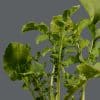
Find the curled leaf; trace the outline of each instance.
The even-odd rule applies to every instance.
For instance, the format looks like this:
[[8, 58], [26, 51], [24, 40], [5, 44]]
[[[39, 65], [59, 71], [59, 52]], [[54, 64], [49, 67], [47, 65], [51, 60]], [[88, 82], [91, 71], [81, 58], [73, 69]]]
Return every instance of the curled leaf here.
[[37, 30], [37, 26], [34, 22], [30, 22], [22, 26], [22, 32], [26, 32], [34, 30]]
[[69, 9], [64, 11], [63, 14], [63, 19], [65, 20], [77, 11], [80, 7], [80, 5], [75, 5], [77, 6], [73, 6], [73, 7]]
[[49, 31], [47, 30], [49, 30], [47, 25], [46, 24], [42, 22], [39, 24], [37, 24], [33, 22], [28, 22], [28, 23], [22, 26], [22, 32], [26, 32], [34, 30], [37, 30], [41, 32], [41, 33], [45, 33]]

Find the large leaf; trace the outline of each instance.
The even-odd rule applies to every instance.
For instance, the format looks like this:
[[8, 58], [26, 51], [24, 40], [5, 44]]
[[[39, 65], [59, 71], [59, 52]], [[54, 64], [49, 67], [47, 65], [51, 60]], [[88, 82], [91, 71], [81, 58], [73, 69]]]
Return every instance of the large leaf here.
[[22, 43], [12, 42], [14, 43], [10, 43], [6, 49], [5, 51], [4, 58], [4, 68], [5, 70], [8, 74], [11, 79], [14, 80], [18, 79], [18, 77], [16, 77], [20, 74], [18, 73], [23, 73], [27, 72], [31, 69], [30, 65], [31, 67], [32, 57], [30, 53], [30, 47], [28, 45], [20, 44]]
[[80, 2], [81, 2], [88, 13], [91, 19], [92, 22], [93, 20], [93, 23], [97, 23], [100, 19], [100, 0], [80, 0]]
[[[93, 78], [99, 74], [100, 74], [100, 71], [99, 66], [100, 64], [95, 65], [94, 66], [94, 67], [90, 65], [85, 64], [81, 64], [77, 66], [77, 69], [79, 73], [84, 75], [87, 79]], [[98, 66], [97, 67], [97, 65], [98, 65]]]

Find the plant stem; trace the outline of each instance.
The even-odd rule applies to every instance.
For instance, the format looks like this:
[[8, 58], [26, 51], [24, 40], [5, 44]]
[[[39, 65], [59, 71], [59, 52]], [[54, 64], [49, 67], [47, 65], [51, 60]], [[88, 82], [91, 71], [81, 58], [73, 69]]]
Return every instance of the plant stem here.
[[51, 74], [50, 86], [50, 100], [54, 100], [54, 96], [53, 89], [53, 80], [54, 76], [55, 66], [53, 66], [52, 75]]
[[57, 77], [57, 91], [56, 100], [60, 100], [60, 72]]
[[61, 35], [61, 40], [59, 42], [60, 49], [59, 47], [60, 51], [59, 49], [59, 58], [58, 65], [58, 69], [57, 82], [57, 91], [56, 100], [60, 100], [60, 73], [61, 67], [61, 63], [62, 57], [61, 59], [62, 53], [62, 46], [63, 48], [62, 44], [63, 36], [62, 34], [58, 34]]
[[85, 83], [82, 87], [80, 100], [85, 100], [85, 89], [86, 85]]

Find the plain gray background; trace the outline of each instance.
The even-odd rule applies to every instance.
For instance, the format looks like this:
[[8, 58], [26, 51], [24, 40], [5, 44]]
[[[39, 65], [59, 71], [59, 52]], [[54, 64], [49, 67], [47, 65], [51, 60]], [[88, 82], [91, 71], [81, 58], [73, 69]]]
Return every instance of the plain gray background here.
[[[35, 45], [35, 37], [40, 33], [36, 32], [28, 32], [27, 34], [23, 35], [21, 32], [21, 26], [25, 23], [29, 21], [33, 20], [36, 22], [40, 22], [42, 21], [49, 25], [50, 19], [51, 21], [52, 16], [61, 14], [65, 9], [69, 8], [74, 5], [80, 4], [78, 0], [0, 0], [0, 100], [32, 100], [32, 98], [29, 92], [25, 91], [21, 88], [22, 83], [17, 81], [18, 82], [12, 82], [8, 77], [6, 73], [4, 72], [3, 67], [3, 61], [2, 57], [4, 53], [4, 51], [9, 42], [14, 41], [18, 41], [24, 43], [29, 43], [32, 47], [33, 52], [32, 53], [36, 52], [36, 50], [40, 49], [44, 46], [46, 45], [46, 44], [38, 46]], [[100, 79], [95, 79], [88, 82], [86, 92], [86, 100], [100, 100]], [[80, 19], [88, 17], [87, 13], [85, 11], [82, 6], [81, 6], [80, 10], [75, 14], [73, 20], [75, 21], [79, 21]], [[90, 38], [87, 32], [88, 31], [83, 31], [87, 34], [83, 34], [83, 36]], [[62, 95], [64, 91], [62, 89]]]

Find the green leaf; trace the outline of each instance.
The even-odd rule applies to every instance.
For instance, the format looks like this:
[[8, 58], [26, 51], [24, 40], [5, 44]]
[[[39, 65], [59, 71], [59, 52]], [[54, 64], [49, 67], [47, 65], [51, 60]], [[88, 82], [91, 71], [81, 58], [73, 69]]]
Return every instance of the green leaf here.
[[35, 61], [34, 61], [32, 65], [33, 71], [36, 73], [40, 73], [44, 72], [44, 66], [45, 68], [44, 64], [39, 63]]
[[100, 0], [79, 0], [82, 4], [88, 13], [92, 22], [95, 24], [96, 23], [100, 20]]
[[70, 53], [77, 52], [77, 48], [74, 47], [70, 47], [65, 49], [65, 53]]
[[58, 59], [58, 54], [54, 53], [52, 53], [50, 57], [56, 59]]
[[28, 23], [22, 26], [22, 32], [26, 32], [34, 30], [37, 30], [41, 32], [41, 33], [45, 33], [49, 31], [47, 30], [49, 30], [47, 25], [46, 24], [42, 22], [39, 24], [37, 24], [33, 22], [28, 22]]
[[62, 61], [62, 65], [67, 66], [65, 67], [69, 67], [71, 64], [75, 64], [76, 63], [78, 59], [75, 59], [75, 57], [71, 57], [66, 60]]
[[36, 44], [41, 44], [39, 43], [46, 41], [44, 40], [48, 40], [48, 35], [46, 34], [41, 34], [37, 36], [36, 40]]
[[58, 33], [64, 29], [64, 22], [62, 18], [62, 15], [57, 15], [59, 16], [53, 16], [53, 19], [51, 20], [50, 27], [50, 31], [54, 33]]
[[5, 51], [4, 58], [4, 68], [7, 73], [12, 80], [15, 80], [20, 78], [19, 73], [23, 73], [27, 72], [32, 68], [30, 67], [32, 62], [32, 57], [30, 51], [30, 47], [27, 45], [22, 44], [17, 42], [12, 42], [14, 43], [10, 43], [6, 49]]
[[22, 87], [24, 90], [28, 90], [29, 89], [27, 85], [24, 83], [22, 86]]
[[95, 48], [96, 48], [100, 49], [100, 41], [99, 40], [95, 42]]
[[84, 75], [87, 79], [93, 78], [97, 75], [100, 74], [100, 70], [98, 70], [92, 66], [85, 64], [81, 64], [77, 66], [77, 69], [79, 73]]
[[97, 62], [94, 66], [93, 68], [99, 71], [100, 73], [100, 62]]
[[89, 43], [89, 40], [83, 39], [81, 39], [79, 43], [80, 48], [81, 50], [86, 47], [88, 47]]
[[77, 11], [80, 7], [80, 5], [76, 5], [76, 6], [71, 7], [73, 8], [68, 9], [63, 12], [63, 19], [65, 20]]
[[76, 32], [79, 36], [85, 27], [86, 28], [90, 23], [90, 20], [88, 19], [84, 19], [82, 20], [78, 23], [76, 31], [78, 32]]
[[96, 34], [95, 38], [100, 38], [100, 29], [98, 29], [96, 30]]
[[43, 57], [49, 52], [51, 51], [51, 48], [47, 47], [43, 49], [42, 53], [41, 53]]
[[45, 23], [41, 22], [42, 23], [38, 24], [37, 28], [39, 29], [36, 29], [42, 33], [47, 33], [49, 29], [47, 25]]
[[37, 24], [33, 22], [28, 22], [28, 23], [22, 26], [22, 32], [26, 32], [34, 30], [37, 30]]

